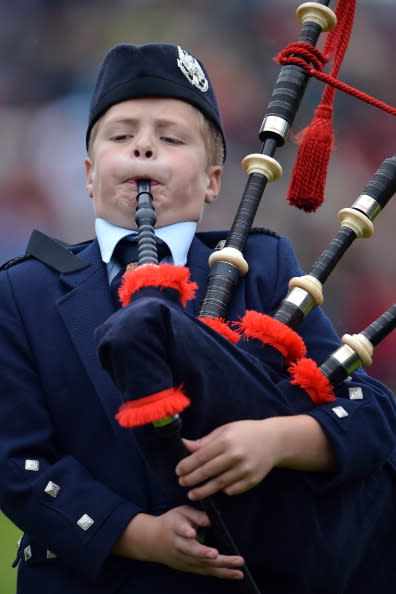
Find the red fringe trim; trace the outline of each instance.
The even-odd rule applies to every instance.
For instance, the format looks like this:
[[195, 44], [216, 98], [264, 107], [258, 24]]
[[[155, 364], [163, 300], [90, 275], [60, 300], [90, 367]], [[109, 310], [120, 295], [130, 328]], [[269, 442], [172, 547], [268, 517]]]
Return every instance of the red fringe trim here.
[[291, 381], [292, 384], [297, 385], [304, 389], [308, 394], [315, 405], [319, 405], [336, 400], [331, 383], [328, 379], [321, 371], [315, 361], [308, 358], [304, 358], [299, 361], [292, 363], [288, 370], [293, 379]]
[[235, 331], [230, 328], [229, 323], [221, 318], [199, 317], [198, 319], [230, 341], [233, 345], [237, 343], [241, 337], [240, 333]]
[[262, 342], [270, 345], [279, 351], [285, 358], [287, 362], [306, 356], [306, 348], [301, 336], [284, 324], [267, 315], [249, 309], [245, 314], [240, 323], [238, 323], [239, 328], [246, 337], [259, 339]]
[[186, 302], [194, 298], [198, 285], [194, 282], [190, 281], [190, 272], [187, 267], [164, 263], [160, 265], [148, 264], [127, 271], [123, 276], [119, 292], [120, 301], [124, 307], [130, 304], [132, 295], [140, 289], [144, 287], [172, 288], [178, 291], [181, 303], [184, 307]]
[[170, 388], [139, 399], [134, 401], [129, 401], [122, 404], [115, 418], [122, 427], [131, 428], [151, 423], [159, 420], [165, 417], [174, 415], [179, 413], [189, 406], [190, 400], [184, 393], [181, 387], [177, 388]]

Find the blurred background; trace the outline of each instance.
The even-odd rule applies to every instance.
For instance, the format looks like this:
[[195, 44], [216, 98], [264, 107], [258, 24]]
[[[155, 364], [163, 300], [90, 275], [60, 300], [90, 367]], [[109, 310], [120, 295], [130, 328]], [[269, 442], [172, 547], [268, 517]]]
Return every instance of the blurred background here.
[[[229, 228], [247, 180], [239, 165], [245, 155], [259, 150], [258, 131], [280, 67], [272, 60], [284, 46], [298, 38], [300, 26], [295, 17], [297, 0], [96, 0], [3, 0], [0, 4], [0, 262], [23, 253], [33, 227], [69, 242], [77, 242], [94, 236], [90, 200], [85, 191], [83, 162], [85, 155], [84, 141], [90, 93], [102, 58], [111, 46], [119, 42], [141, 43], [160, 41], [180, 44], [202, 58], [211, 73], [222, 111], [228, 144], [228, 156], [220, 200], [207, 210], [201, 229]], [[285, 196], [297, 149], [291, 141], [276, 154], [285, 172], [282, 179], [266, 190], [254, 225], [269, 227], [291, 239], [303, 269], [307, 272], [338, 230], [337, 214], [340, 209], [352, 205], [382, 161], [395, 153], [396, 120], [389, 115], [338, 92], [335, 105], [336, 144], [329, 167], [325, 203], [315, 214], [306, 214], [288, 205]], [[375, 234], [371, 239], [356, 241], [326, 284], [324, 307], [340, 334], [358, 332], [393, 303], [396, 295], [395, 239], [396, 204], [390, 204], [375, 222]], [[360, 0], [351, 41], [340, 74], [341, 80], [391, 105], [396, 105], [396, 79], [394, 75], [394, 36], [396, 29], [396, 0]], [[396, 336], [392, 335], [377, 348], [370, 373], [396, 389], [396, 367], [394, 363]], [[311, 81], [293, 129], [296, 133], [308, 124], [322, 93], [322, 84]], [[0, 546], [14, 549], [15, 543], [8, 540], [14, 528], [0, 519]], [[0, 582], [2, 593], [14, 592], [13, 586], [8, 584], [1, 554]]]

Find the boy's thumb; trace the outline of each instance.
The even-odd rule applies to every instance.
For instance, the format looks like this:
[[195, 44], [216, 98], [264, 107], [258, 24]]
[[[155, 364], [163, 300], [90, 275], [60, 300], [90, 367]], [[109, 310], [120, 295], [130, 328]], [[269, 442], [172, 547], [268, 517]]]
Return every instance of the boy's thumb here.
[[187, 450], [191, 453], [192, 453], [196, 451], [201, 447], [202, 443], [202, 439], [192, 440], [188, 440], [190, 439], [183, 438], [183, 442]]

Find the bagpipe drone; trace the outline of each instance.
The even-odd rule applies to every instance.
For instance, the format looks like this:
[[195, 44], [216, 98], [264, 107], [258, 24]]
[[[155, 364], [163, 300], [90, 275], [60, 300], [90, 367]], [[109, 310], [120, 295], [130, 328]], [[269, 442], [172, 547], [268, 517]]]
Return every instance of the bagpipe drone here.
[[[123, 306], [97, 330], [98, 356], [125, 400], [116, 417], [121, 426], [132, 429], [145, 458], [174, 504], [189, 503], [185, 489], [179, 486], [175, 472], [176, 463], [186, 454], [181, 435], [195, 440], [220, 425], [242, 419], [256, 419], [305, 413], [319, 404], [339, 416], [348, 416], [348, 406], [361, 397], [361, 388], [352, 373], [361, 365], [370, 365], [373, 350], [396, 326], [396, 305], [392, 307], [358, 335], [342, 337], [343, 345], [318, 364], [307, 356], [306, 345], [297, 330], [314, 307], [322, 304], [322, 286], [355, 239], [371, 237], [374, 220], [396, 191], [396, 157], [386, 158], [353, 205], [339, 212], [341, 228], [308, 274], [290, 280], [290, 291], [271, 315], [249, 310], [236, 324], [225, 321], [237, 282], [249, 271], [243, 252], [266, 184], [279, 178], [283, 170], [274, 157], [276, 149], [284, 144], [311, 75], [327, 81], [319, 66], [334, 56], [333, 76], [339, 68], [352, 25], [355, 2], [340, 0], [334, 14], [324, 2], [306, 2], [296, 11], [303, 25], [299, 41], [282, 54], [282, 66], [259, 135], [262, 145], [261, 152], [246, 156], [242, 164], [249, 177], [234, 222], [225, 242], [211, 254], [209, 280], [197, 317], [183, 309], [198, 287], [190, 280], [188, 268], [157, 263], [154, 229], [155, 219], [149, 180], [139, 181], [136, 216], [139, 255], [138, 266], [125, 273], [119, 294]], [[317, 488], [315, 479], [305, 473], [275, 468], [255, 489], [231, 498], [221, 493], [201, 503], [211, 518], [214, 534], [224, 553], [242, 552], [253, 574], [245, 566], [245, 592], [265, 592], [266, 582], [255, 584], [254, 568], [265, 563], [281, 576], [287, 564], [297, 592], [343, 593], [365, 562], [367, 553], [380, 555], [387, 568], [395, 566], [383, 541], [377, 554], [372, 551], [372, 540], [386, 532], [395, 500], [395, 479], [393, 465], [386, 465], [366, 479], [337, 484], [328, 489]], [[326, 88], [313, 128], [328, 128], [334, 86]], [[373, 400], [367, 398], [362, 431], [382, 420]], [[309, 199], [291, 198], [290, 202], [310, 212], [321, 203], [317, 187]], [[330, 30], [322, 55], [314, 48], [321, 32]], [[302, 531], [312, 536], [301, 548], [298, 539]], [[322, 142], [327, 153], [331, 150], [331, 142]], [[389, 399], [389, 411], [390, 418], [395, 414]], [[384, 508], [389, 514], [385, 527]]]

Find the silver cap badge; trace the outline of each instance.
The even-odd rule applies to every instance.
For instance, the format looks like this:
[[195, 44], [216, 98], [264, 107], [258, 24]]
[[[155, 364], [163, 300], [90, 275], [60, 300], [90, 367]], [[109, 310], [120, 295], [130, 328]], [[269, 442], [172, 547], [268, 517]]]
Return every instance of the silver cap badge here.
[[209, 86], [208, 81], [200, 65], [195, 57], [194, 57], [185, 50], [178, 46], [178, 53], [179, 57], [177, 60], [177, 64], [179, 68], [190, 83], [201, 91], [206, 92]]

